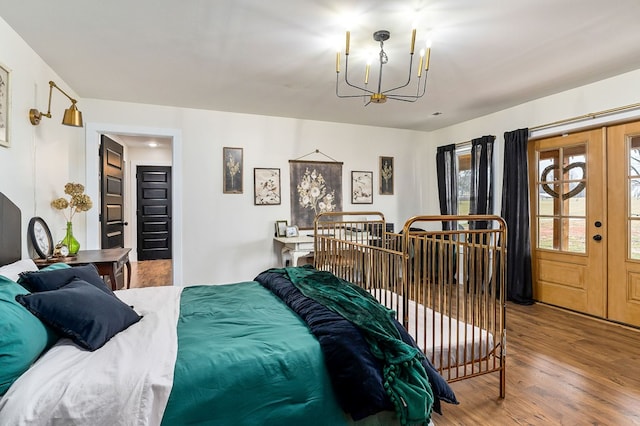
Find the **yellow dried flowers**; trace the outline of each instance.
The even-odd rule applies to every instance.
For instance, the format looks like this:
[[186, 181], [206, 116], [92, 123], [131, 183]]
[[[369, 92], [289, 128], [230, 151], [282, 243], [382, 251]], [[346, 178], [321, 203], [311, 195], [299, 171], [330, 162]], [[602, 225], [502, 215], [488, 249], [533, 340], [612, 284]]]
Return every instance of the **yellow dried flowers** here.
[[[69, 195], [70, 199], [68, 200], [64, 198], [57, 198], [51, 202], [51, 206], [56, 209], [61, 210], [69, 223], [72, 220], [73, 216], [78, 212], [88, 211], [92, 206], [92, 202], [90, 198], [87, 194], [84, 194], [84, 185], [77, 183], [67, 183], [64, 188], [65, 194]], [[68, 216], [65, 211], [68, 207], [69, 211]]]

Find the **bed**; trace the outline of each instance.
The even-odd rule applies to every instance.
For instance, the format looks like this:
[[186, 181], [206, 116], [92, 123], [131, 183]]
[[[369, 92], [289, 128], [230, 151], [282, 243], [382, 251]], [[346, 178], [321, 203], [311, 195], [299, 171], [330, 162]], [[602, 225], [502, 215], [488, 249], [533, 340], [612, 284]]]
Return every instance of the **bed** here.
[[332, 212], [317, 215], [314, 227], [314, 264], [317, 269], [328, 271], [360, 286], [369, 292], [382, 304], [395, 311], [396, 316], [444, 378], [452, 382], [490, 373], [497, 373], [500, 398], [505, 396], [505, 368], [506, 344], [505, 301], [506, 225], [499, 216], [416, 216], [408, 219], [398, 233], [391, 232], [381, 212]]
[[[20, 260], [20, 234], [12, 242], [10, 252], [0, 253], [4, 266], [0, 270], [0, 307], [4, 321], [0, 327], [0, 424], [155, 425], [201, 424], [260, 425], [353, 425], [423, 424], [430, 421], [432, 410], [440, 411], [440, 401], [458, 403], [446, 382], [424, 357], [414, 357], [417, 362], [410, 372], [425, 382], [420, 399], [411, 402], [414, 411], [398, 409], [384, 386], [389, 384], [386, 364], [373, 356], [359, 329], [326, 307], [320, 307], [294, 285], [293, 274], [312, 275], [325, 272], [300, 268], [267, 270], [250, 281], [231, 284], [133, 289], [113, 292], [93, 279], [92, 265], [70, 268], [59, 263], [38, 272], [30, 260]], [[18, 209], [2, 196], [0, 223], [21, 223]], [[414, 342], [399, 323], [393, 321], [404, 349], [413, 352]], [[121, 320], [127, 326], [103, 326], [101, 315]], [[47, 285], [64, 277], [67, 282], [60, 287], [37, 288], [38, 282]], [[9, 366], [15, 370], [14, 361], [20, 361], [22, 370], [7, 378]], [[49, 311], [55, 297], [68, 303], [55, 306], [53, 320]], [[118, 305], [117, 315], [103, 306]], [[408, 382], [401, 376], [405, 370], [396, 377], [396, 382]], [[336, 281], [334, 274], [322, 275]]]

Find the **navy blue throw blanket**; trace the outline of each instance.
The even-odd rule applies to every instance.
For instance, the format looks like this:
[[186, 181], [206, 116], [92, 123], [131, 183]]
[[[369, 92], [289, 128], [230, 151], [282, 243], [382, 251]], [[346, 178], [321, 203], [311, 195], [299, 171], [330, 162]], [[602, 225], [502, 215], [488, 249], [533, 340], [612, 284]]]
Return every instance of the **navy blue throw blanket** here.
[[[341, 316], [312, 299], [303, 295], [289, 279], [286, 275], [277, 272], [265, 271], [255, 279], [282, 300], [291, 309], [305, 321], [320, 344], [336, 397], [342, 409], [356, 421], [382, 411], [393, 411], [393, 406], [383, 386], [382, 364], [371, 352], [367, 343], [356, 326]], [[422, 362], [427, 374], [434, 397], [433, 410], [441, 415], [440, 400], [458, 405], [455, 395], [447, 383], [425, 357]], [[415, 346], [415, 342], [399, 322], [394, 322], [404, 342]]]

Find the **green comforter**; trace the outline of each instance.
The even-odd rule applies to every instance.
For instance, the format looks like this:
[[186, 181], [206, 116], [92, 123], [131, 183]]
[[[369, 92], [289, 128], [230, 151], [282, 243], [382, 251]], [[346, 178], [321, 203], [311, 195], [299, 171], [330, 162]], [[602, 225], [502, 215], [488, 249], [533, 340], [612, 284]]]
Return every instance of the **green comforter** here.
[[178, 328], [178, 353], [174, 376], [174, 383], [163, 419], [162, 425], [341, 425], [347, 422], [332, 393], [319, 344], [303, 322], [277, 298], [255, 281], [231, 285], [187, 287], [183, 290]]

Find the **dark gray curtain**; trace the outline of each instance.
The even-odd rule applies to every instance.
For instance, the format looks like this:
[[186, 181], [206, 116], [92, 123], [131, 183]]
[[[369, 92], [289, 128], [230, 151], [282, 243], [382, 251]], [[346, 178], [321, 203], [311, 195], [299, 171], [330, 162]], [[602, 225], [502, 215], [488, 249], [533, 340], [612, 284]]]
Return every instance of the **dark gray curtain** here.
[[[455, 150], [455, 143], [448, 145], [437, 147], [436, 163], [440, 211], [441, 215], [453, 215], [457, 214], [457, 176]], [[453, 225], [449, 222], [443, 222], [443, 230], [450, 230]]]
[[[470, 205], [470, 214], [493, 214], [493, 144], [496, 136], [483, 136], [483, 137], [472, 140], [471, 159], [471, 182]], [[473, 229], [486, 229], [489, 223], [478, 221], [469, 225]]]
[[504, 133], [505, 144], [501, 215], [507, 224], [507, 261], [506, 270], [507, 300], [522, 304], [533, 304], [533, 298], [531, 263], [529, 191], [528, 177], [527, 146], [529, 132], [526, 128]]

